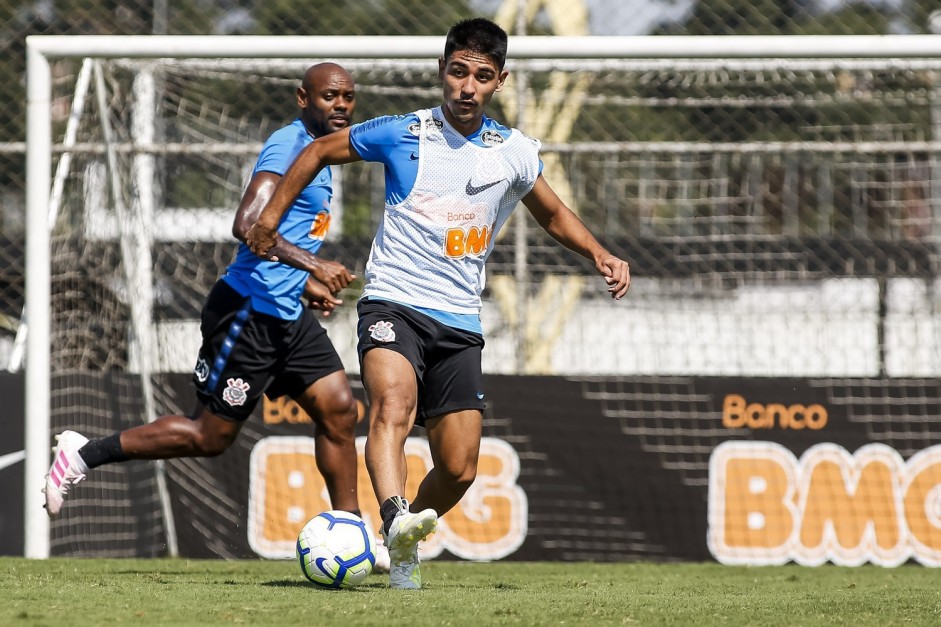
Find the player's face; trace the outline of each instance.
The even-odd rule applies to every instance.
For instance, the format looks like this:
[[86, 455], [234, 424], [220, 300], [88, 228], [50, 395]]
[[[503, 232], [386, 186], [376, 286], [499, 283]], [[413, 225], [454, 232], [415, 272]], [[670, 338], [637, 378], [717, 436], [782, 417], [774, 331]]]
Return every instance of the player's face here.
[[447, 59], [439, 59], [439, 76], [443, 84], [444, 105], [443, 109], [448, 122], [458, 130], [466, 134], [472, 133], [479, 128], [486, 106], [496, 92], [501, 90], [508, 73], [500, 70], [488, 56], [471, 50], [454, 51]]
[[312, 81], [305, 81], [305, 85], [297, 89], [297, 102], [302, 110], [301, 115], [309, 130], [318, 137], [341, 129], [350, 125], [355, 107], [355, 86], [351, 77], [348, 73], [338, 70], [334, 70], [318, 74]]

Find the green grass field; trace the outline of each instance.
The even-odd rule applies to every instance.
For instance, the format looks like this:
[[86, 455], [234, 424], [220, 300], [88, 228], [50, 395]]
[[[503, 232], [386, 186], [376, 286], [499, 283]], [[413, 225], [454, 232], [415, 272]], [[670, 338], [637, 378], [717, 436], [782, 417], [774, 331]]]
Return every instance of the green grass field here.
[[51, 559], [47, 562], [0, 557], [0, 625], [70, 625], [137, 624], [211, 625], [246, 624], [330, 626], [337, 625], [541, 625], [545, 624], [736, 625], [941, 625], [941, 572], [922, 567], [881, 568], [725, 567], [717, 564], [463, 563], [434, 561], [423, 565], [426, 589], [412, 592], [388, 590], [386, 577], [372, 575], [362, 587], [348, 591], [323, 591], [305, 582], [295, 562], [237, 561]]

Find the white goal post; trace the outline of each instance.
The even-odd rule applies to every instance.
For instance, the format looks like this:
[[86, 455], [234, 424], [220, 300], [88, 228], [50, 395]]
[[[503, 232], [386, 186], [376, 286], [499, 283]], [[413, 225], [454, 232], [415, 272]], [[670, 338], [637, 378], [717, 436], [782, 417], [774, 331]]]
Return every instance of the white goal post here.
[[[436, 58], [443, 49], [444, 37], [387, 37], [119, 36], [31, 36], [26, 39], [27, 66], [26, 305], [26, 378], [25, 555], [30, 558], [49, 557], [49, 522], [42, 506], [43, 477], [49, 464], [50, 430], [50, 237], [49, 220], [53, 147], [52, 129], [52, 61], [64, 58], [230, 58], [305, 59], [331, 57], [341, 50], [343, 59], [395, 59]], [[941, 36], [915, 35], [911, 36], [871, 36], [627, 37], [512, 37], [509, 46], [510, 68], [525, 68], [528, 61], [574, 59], [624, 60], [637, 59], [742, 59], [941, 59]], [[932, 151], [939, 151], [938, 141], [925, 143]], [[145, 153], [151, 147], [140, 145], [138, 149]]]

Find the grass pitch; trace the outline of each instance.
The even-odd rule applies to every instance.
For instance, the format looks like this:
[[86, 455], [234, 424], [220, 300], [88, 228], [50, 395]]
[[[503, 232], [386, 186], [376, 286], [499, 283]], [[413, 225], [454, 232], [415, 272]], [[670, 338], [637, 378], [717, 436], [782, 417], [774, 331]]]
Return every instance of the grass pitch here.
[[922, 567], [880, 568], [727, 567], [716, 564], [467, 563], [438, 561], [423, 564], [424, 591], [389, 591], [386, 576], [372, 575], [362, 587], [347, 591], [324, 591], [306, 582], [295, 562], [239, 561], [50, 559], [46, 562], [0, 557], [0, 625], [231, 625], [514, 625], [590, 624], [595, 625], [941, 625], [941, 572]]

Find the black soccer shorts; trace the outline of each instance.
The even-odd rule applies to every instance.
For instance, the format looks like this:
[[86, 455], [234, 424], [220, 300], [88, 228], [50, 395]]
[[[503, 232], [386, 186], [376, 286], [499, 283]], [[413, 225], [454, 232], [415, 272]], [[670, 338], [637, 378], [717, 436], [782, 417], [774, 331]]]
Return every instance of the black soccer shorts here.
[[484, 341], [481, 335], [447, 326], [422, 313], [403, 305], [383, 300], [363, 299], [358, 302], [358, 352], [361, 366], [366, 352], [374, 348], [385, 348], [403, 355], [413, 366], [418, 382], [418, 402], [416, 423], [423, 426], [426, 419], [465, 409], [483, 410], [485, 406], [482, 382], [481, 357]]
[[202, 342], [193, 378], [197, 399], [210, 412], [225, 419], [240, 421], [247, 419], [264, 393], [271, 399], [286, 395], [295, 398], [320, 378], [345, 368], [325, 331], [308, 308], [297, 320], [286, 320], [253, 311], [249, 297], [243, 296], [220, 278], [211, 290], [202, 312], [201, 322]]

